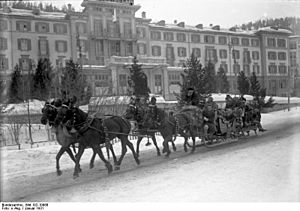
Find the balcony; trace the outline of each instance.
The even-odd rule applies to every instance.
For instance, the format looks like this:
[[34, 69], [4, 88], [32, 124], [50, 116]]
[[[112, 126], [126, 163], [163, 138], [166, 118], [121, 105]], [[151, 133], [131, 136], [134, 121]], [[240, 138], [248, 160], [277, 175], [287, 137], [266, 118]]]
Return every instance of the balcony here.
[[[161, 64], [165, 65], [166, 63], [165, 64], [165, 59], [161, 58], [148, 58], [150, 57], [142, 58], [138, 57], [137, 60], [138, 58], [138, 63], [151, 64]], [[110, 58], [110, 62], [113, 63], [131, 63], [133, 62], [133, 58], [132, 56], [126, 57], [113, 56]]]

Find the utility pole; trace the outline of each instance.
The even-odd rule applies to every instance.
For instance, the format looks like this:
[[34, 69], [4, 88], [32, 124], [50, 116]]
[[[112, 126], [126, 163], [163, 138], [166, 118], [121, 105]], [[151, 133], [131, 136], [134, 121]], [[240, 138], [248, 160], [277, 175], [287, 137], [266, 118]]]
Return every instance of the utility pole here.
[[31, 85], [31, 71], [35, 66], [33, 58], [30, 63], [30, 65], [28, 73], [28, 88], [27, 105], [27, 110], [28, 124], [29, 136], [31, 145], [31, 149], [33, 146], [33, 142], [31, 126], [30, 109], [30, 101]]
[[290, 101], [291, 87], [291, 83], [289, 82], [291, 82], [290, 78], [291, 74], [290, 73], [290, 66], [288, 66], [288, 111], [290, 111]]

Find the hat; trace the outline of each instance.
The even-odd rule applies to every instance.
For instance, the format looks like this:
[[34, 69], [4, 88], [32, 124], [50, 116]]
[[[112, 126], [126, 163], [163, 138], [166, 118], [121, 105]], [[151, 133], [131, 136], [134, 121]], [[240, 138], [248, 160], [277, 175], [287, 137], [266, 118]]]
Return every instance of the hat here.
[[188, 90], [189, 91], [194, 91], [194, 88], [193, 87], [189, 87]]

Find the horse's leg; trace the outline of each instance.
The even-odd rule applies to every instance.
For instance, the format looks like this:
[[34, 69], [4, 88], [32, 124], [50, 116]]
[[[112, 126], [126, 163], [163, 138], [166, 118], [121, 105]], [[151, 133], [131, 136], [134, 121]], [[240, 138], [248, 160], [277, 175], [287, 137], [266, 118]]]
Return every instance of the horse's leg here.
[[109, 161], [105, 159], [105, 158], [100, 147], [100, 145], [95, 145], [91, 148], [93, 148], [100, 158], [105, 164], [105, 165], [108, 170], [109, 175], [112, 171], [113, 169], [113, 168]]
[[156, 148], [157, 152], [157, 156], [160, 156], [161, 155], [160, 150], [157, 144], [156, 137], [155, 139], [155, 134], [153, 134], [155, 133], [151, 134], [151, 137]]
[[[62, 155], [66, 150], [66, 147], [61, 147], [59, 151], [56, 156], [56, 168], [57, 176], [58, 176], [62, 175], [62, 171], [60, 169], [59, 161]], [[73, 161], [75, 161], [75, 163], [76, 163], [75, 159], [73, 154], [72, 153], [72, 157], [70, 156]]]
[[194, 153], [196, 147], [195, 146], [195, 135], [193, 131], [191, 131], [191, 137], [193, 142], [193, 146], [191, 152], [192, 153]]
[[75, 178], [79, 177], [80, 161], [81, 158], [85, 149], [85, 146], [84, 146], [80, 144], [79, 145], [78, 153], [75, 156], [76, 163], [75, 166], [73, 175], [73, 179], [77, 179]]
[[[66, 147], [65, 150], [68, 154], [70, 157], [74, 162], [76, 165], [76, 161], [74, 156], [70, 148], [68, 147]], [[78, 169], [80, 173], [82, 171], [79, 165], [79, 169]]]
[[96, 155], [96, 151], [95, 153], [94, 149], [91, 150], [93, 150], [93, 154], [91, 158], [89, 166], [90, 166], [90, 169], [94, 168], [94, 163]]
[[166, 155], [164, 155], [168, 158], [171, 152], [169, 148], [168, 142], [171, 141], [172, 141], [172, 135], [167, 136], [165, 139], [164, 137], [163, 146], [163, 153], [166, 153]]
[[142, 142], [143, 137], [141, 137], [139, 136], [137, 141], [136, 150], [137, 157], [139, 157], [139, 147], [141, 140]]
[[117, 165], [117, 158], [114, 152], [112, 144], [110, 142], [109, 147], [109, 148], [111, 152], [113, 157], [114, 165]]
[[174, 153], [177, 149], [175, 143], [175, 139], [176, 141], [177, 136], [175, 135], [174, 139], [172, 138], [171, 142]]
[[117, 160], [117, 165], [115, 165], [115, 170], [119, 170], [120, 168], [120, 166], [125, 155], [127, 151], [127, 145], [126, 147], [128, 139], [123, 137], [120, 137], [122, 149], [121, 155], [118, 161]]
[[126, 138], [127, 139], [127, 143], [126, 143], [128, 147], [129, 147], [132, 152], [133, 156], [135, 160], [138, 165], [140, 164], [140, 162], [136, 153], [134, 149], [134, 147], [132, 143]]
[[75, 155], [76, 153], [75, 143], [70, 144], [72, 145], [72, 148]]

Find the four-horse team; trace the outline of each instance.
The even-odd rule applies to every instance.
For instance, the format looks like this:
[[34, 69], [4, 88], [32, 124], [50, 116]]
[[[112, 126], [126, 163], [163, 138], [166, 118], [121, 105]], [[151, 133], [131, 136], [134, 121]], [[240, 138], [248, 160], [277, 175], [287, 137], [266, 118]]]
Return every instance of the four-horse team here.
[[[139, 164], [139, 146], [141, 141], [145, 136], [152, 139], [157, 151], [157, 156], [161, 155], [160, 149], [157, 144], [155, 134], [159, 132], [163, 139], [163, 152], [167, 158], [170, 154], [169, 143], [170, 141], [175, 152], [176, 148], [174, 141], [178, 135], [184, 137], [184, 149], [187, 153], [189, 146], [194, 153], [196, 146], [205, 146], [210, 147], [238, 140], [239, 137], [248, 136], [252, 129], [257, 135], [257, 130], [262, 132], [265, 131], [260, 123], [261, 117], [259, 106], [255, 99], [248, 103], [243, 96], [237, 97], [226, 96], [226, 104], [225, 108], [218, 108], [218, 105], [211, 96], [206, 98], [197, 96], [193, 88], [189, 88], [182, 105], [177, 106], [172, 110], [167, 111], [157, 107], [156, 102], [156, 98], [152, 97], [149, 102], [146, 97], [131, 97], [130, 102], [123, 116], [106, 115], [104, 116], [90, 115], [80, 109], [76, 104], [76, 96], [66, 100], [56, 99], [51, 102], [46, 102], [42, 111], [43, 115], [41, 119], [41, 124], [49, 124], [55, 132], [58, 143], [62, 146], [56, 157], [57, 162], [56, 165], [58, 175], [62, 174], [59, 164], [59, 159], [64, 152], [67, 152], [75, 164], [73, 178], [79, 177], [80, 167], [80, 159], [86, 148], [89, 147], [93, 149], [93, 155], [90, 162], [90, 168], [93, 168], [95, 156], [98, 155], [105, 164], [109, 173], [113, 172], [113, 167], [103, 154], [101, 146], [105, 146], [107, 155], [111, 152], [114, 162], [114, 169], [118, 170], [127, 151], [127, 145], [132, 152], [133, 157], [137, 164]], [[118, 160], [114, 152], [112, 141], [116, 138], [119, 138], [122, 148], [121, 155]], [[138, 136], [136, 150], [128, 138], [129, 135], [133, 135]], [[200, 144], [196, 145], [196, 136], [201, 140]], [[78, 151], [76, 154], [74, 144], [78, 143]], [[192, 144], [188, 143], [191, 137]], [[72, 145], [75, 155], [71, 150]]]

